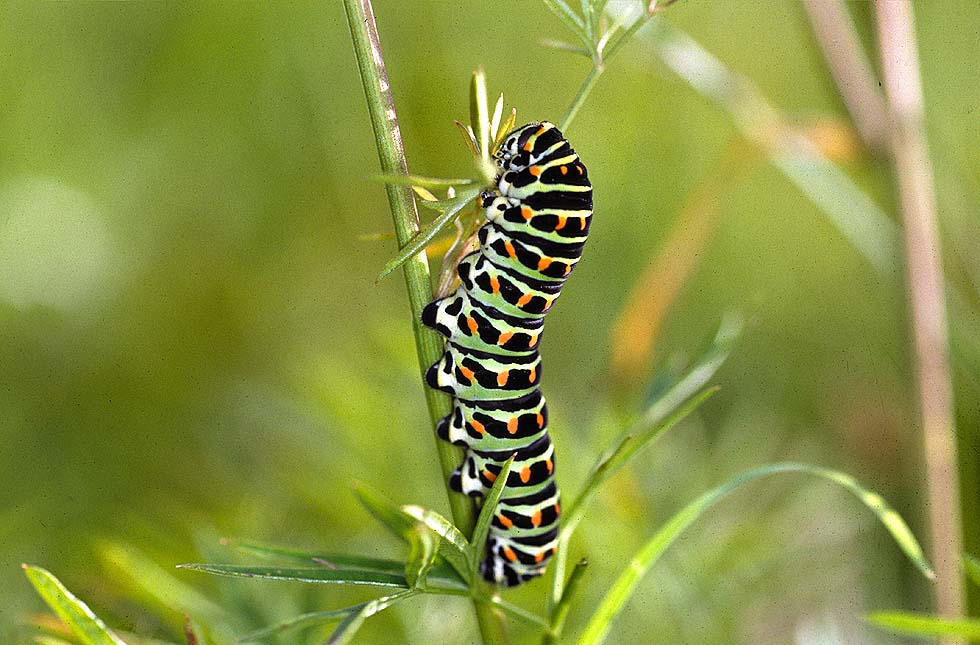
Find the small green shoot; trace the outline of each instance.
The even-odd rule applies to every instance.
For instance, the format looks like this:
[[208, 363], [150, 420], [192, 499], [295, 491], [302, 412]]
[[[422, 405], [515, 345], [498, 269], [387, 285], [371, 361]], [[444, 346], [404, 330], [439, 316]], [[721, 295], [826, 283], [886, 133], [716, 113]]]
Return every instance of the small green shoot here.
[[40, 567], [24, 564], [22, 568], [39, 595], [70, 629], [75, 636], [85, 645], [125, 645], [87, 605], [73, 594], [50, 572]]

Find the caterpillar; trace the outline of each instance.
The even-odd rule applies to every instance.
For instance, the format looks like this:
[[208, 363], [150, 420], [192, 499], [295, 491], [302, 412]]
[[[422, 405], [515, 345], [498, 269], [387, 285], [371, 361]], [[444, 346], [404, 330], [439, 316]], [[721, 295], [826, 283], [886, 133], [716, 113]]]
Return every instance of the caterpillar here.
[[454, 293], [426, 305], [421, 321], [447, 338], [444, 355], [426, 371], [426, 384], [453, 396], [452, 411], [436, 425], [439, 438], [466, 447], [463, 463], [450, 476], [450, 488], [477, 498], [485, 497], [510, 455], [516, 456], [493, 518], [480, 571], [486, 581], [510, 587], [542, 575], [557, 546], [560, 498], [554, 477], [555, 453], [547, 431], [548, 411], [539, 387], [542, 370], [538, 350], [545, 316], [560, 294], [561, 287], [581, 256], [592, 216], [592, 189], [586, 167], [555, 125], [536, 121], [513, 130], [493, 154], [499, 171], [494, 185], [483, 192], [480, 198], [486, 220], [478, 231], [479, 248], [461, 259], [456, 269], [460, 284]]

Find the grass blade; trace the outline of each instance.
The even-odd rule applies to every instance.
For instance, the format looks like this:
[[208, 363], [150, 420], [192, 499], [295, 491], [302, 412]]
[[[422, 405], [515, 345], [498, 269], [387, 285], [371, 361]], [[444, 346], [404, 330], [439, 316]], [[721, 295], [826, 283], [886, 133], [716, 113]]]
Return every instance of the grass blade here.
[[400, 601], [409, 598], [417, 592], [409, 591], [379, 598], [368, 602], [358, 611], [347, 616], [338, 626], [327, 641], [328, 645], [341, 645], [349, 643], [365, 620], [374, 615]]
[[71, 629], [72, 633], [86, 645], [125, 645], [86, 604], [70, 592], [55, 576], [45, 569], [23, 563], [22, 568], [37, 592], [48, 605], [64, 622]]
[[475, 184], [476, 180], [469, 178], [435, 178], [413, 175], [375, 175], [370, 178], [375, 181], [379, 181], [386, 184], [408, 186], [417, 186], [432, 189], [445, 189], [445, 188]]
[[486, 542], [495, 511], [507, 481], [516, 453], [514, 454], [502, 466], [491, 489], [485, 498], [472, 535], [469, 553], [471, 576], [476, 577], [478, 573], [478, 567], [486, 548]]
[[294, 568], [262, 567], [239, 565], [190, 563], [178, 565], [178, 568], [209, 573], [222, 576], [279, 580], [318, 584], [364, 585], [386, 587], [409, 587], [403, 572], [396, 574], [373, 571], [349, 569], [330, 569], [325, 567], [313, 568]]
[[461, 191], [457, 197], [446, 204], [452, 204], [428, 226], [419, 232], [399, 251], [398, 255], [386, 264], [376, 279], [376, 283], [379, 282], [418, 254], [424, 252], [425, 247], [440, 233], [449, 227], [460, 213], [481, 192], [479, 187], [471, 187]]
[[889, 632], [923, 638], [964, 638], [972, 641], [980, 640], [980, 621], [965, 619], [948, 619], [934, 616], [903, 612], [877, 612], [867, 616], [867, 621], [872, 624]]
[[[384, 573], [396, 575], [404, 573], [406, 565], [400, 561], [392, 559], [383, 559], [341, 554], [309, 552], [287, 548], [266, 546], [252, 543], [242, 543], [237, 545], [240, 549], [266, 557], [310, 565], [316, 564], [341, 569], [351, 569]], [[426, 580], [440, 587], [465, 589], [467, 585], [463, 579], [452, 567], [441, 561], [437, 560], [427, 572]]]
[[878, 518], [886, 527], [899, 547], [923, 574], [932, 579], [934, 575], [917, 541], [902, 518], [884, 500], [881, 496], [862, 487], [851, 476], [833, 470], [796, 463], [777, 463], [744, 472], [699, 497], [673, 516], [643, 546], [608, 592], [592, 617], [579, 641], [579, 645], [593, 645], [603, 642], [614, 620], [631, 597], [641, 579], [679, 535], [718, 501], [736, 489], [753, 480], [778, 473], [794, 472], [814, 475], [836, 483], [857, 496]]

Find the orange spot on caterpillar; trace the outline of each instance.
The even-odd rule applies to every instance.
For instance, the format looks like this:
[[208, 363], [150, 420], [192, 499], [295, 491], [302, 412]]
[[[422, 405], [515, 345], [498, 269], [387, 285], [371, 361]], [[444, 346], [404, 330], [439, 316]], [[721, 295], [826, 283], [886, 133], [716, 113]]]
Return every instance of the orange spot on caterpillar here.
[[539, 428], [539, 429], [544, 427], [544, 418], [543, 414], [539, 413], [538, 413], [536, 417], [537, 424]]
[[505, 344], [510, 340], [514, 333], [510, 331], [505, 332], [500, 333], [497, 344], [501, 346]]
[[550, 125], [542, 124], [539, 128], [537, 132], [534, 134], [535, 138], [540, 136], [544, 133], [551, 129], [549, 126]]
[[521, 209], [521, 214], [524, 219], [528, 222], [533, 216], [533, 210], [527, 206], [523, 206]]
[[530, 153], [533, 147], [533, 142], [530, 140], [528, 140], [523, 147], [523, 150]]
[[528, 171], [532, 176], [536, 177], [540, 177], [543, 171], [542, 171], [541, 167], [537, 166], [533, 166], [528, 169]]
[[579, 227], [581, 231], [584, 231], [586, 227], [586, 217], [582, 216], [579, 217], [580, 222], [580, 226]]
[[511, 241], [507, 241], [505, 244], [505, 249], [508, 255], [511, 259], [516, 257], [516, 251]]
[[493, 473], [487, 469], [483, 469], [483, 474], [485, 479], [492, 483], [496, 481], [497, 475]]
[[513, 521], [508, 518], [502, 514], [496, 516], [501, 525], [508, 529], [513, 526]]
[[520, 471], [519, 476], [523, 483], [527, 483], [530, 479], [531, 475], [531, 471], [529, 467], [526, 466]]
[[523, 307], [530, 302], [533, 296], [529, 293], [525, 293], [517, 300], [516, 305], [519, 307]]
[[560, 168], [560, 171], [563, 176], [567, 174], [568, 170], [566, 166], [562, 165]]
[[554, 508], [556, 516], [559, 515], [560, 515], [560, 505], [557, 501], [554, 505]]
[[528, 380], [529, 384], [533, 384], [536, 378], [536, 368], [532, 367], [529, 372]]
[[572, 269], [572, 265], [568, 264], [565, 269], [563, 273], [563, 277], [569, 275]]
[[539, 509], [532, 514], [530, 519], [533, 527], [537, 527], [540, 526], [542, 519], [542, 515]]
[[508, 561], [513, 562], [517, 559], [516, 553], [509, 547], [504, 547], [503, 551], [505, 557]]
[[576, 169], [579, 175], [582, 175], [583, 173], [583, 167], [582, 165], [577, 163], [575, 166]]
[[471, 383], [474, 377], [474, 371], [464, 366], [460, 366], [459, 370], [464, 377]]
[[567, 216], [557, 216], [557, 223], [554, 229], [556, 231], [563, 229], [565, 227], [567, 220]]
[[537, 344], [538, 338], [538, 334], [530, 334], [528, 344], [529, 348], [532, 347]]
[[490, 280], [490, 284], [492, 293], [496, 295], [500, 293], [500, 286], [499, 281], [496, 276], [491, 276]]
[[476, 321], [473, 317], [467, 317], [467, 325], [471, 333], [472, 334], [476, 334], [478, 330], [478, 325]]
[[538, 262], [537, 269], [539, 271], [543, 271], [547, 269], [551, 265], [553, 261], [550, 257], [541, 257]]
[[519, 422], [517, 417], [511, 417], [507, 423], [507, 430], [511, 435], [516, 434], [518, 428]]
[[500, 372], [497, 376], [497, 382], [498, 386], [503, 387], [505, 386], [509, 378], [509, 370], [505, 370]]
[[549, 474], [553, 474], [554, 469], [554, 465], [552, 460], [550, 458], [546, 460], [545, 464]]
[[545, 556], [545, 551], [540, 551], [542, 552], [537, 553], [534, 558], [535, 562], [538, 563], [542, 562]]
[[477, 433], [481, 434], [485, 434], [486, 430], [484, 424], [473, 418], [470, 423], [473, 428]]

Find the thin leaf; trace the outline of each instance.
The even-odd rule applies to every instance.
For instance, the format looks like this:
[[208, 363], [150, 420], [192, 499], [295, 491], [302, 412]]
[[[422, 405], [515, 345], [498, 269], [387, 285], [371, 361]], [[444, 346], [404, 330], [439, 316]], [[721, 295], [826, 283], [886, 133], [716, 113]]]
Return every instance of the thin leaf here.
[[[490, 138], [491, 142], [496, 142], [499, 132], [499, 128], [502, 116], [504, 101], [503, 93], [501, 93], [496, 102], [490, 124]], [[492, 147], [491, 152], [495, 152], [495, 147]]]
[[474, 71], [471, 79], [470, 102], [470, 111], [471, 127], [476, 136], [480, 159], [485, 160], [489, 158], [490, 120], [485, 72], [482, 67]]
[[86, 604], [74, 595], [52, 574], [45, 569], [27, 564], [21, 565], [28, 578], [38, 593], [47, 604], [85, 645], [125, 645]]
[[342, 609], [330, 611], [323, 611], [306, 613], [249, 633], [240, 637], [238, 642], [245, 643], [261, 641], [275, 636], [285, 631], [321, 625], [327, 625], [341, 620], [351, 614], [359, 611], [368, 603], [364, 602]]
[[964, 567], [968, 578], [976, 585], [980, 588], [980, 561], [967, 553], [964, 557]]
[[922, 573], [930, 578], [935, 577], [920, 546], [904, 521], [884, 500], [881, 496], [862, 487], [851, 476], [833, 470], [796, 463], [777, 463], [744, 472], [699, 497], [669, 519], [643, 546], [608, 592], [592, 617], [579, 641], [579, 645], [592, 645], [603, 642], [614, 620], [631, 597], [638, 583], [679, 535], [718, 501], [739, 487], [758, 478], [780, 473], [795, 472], [818, 476], [838, 484], [857, 496], [879, 519], [905, 554]]
[[421, 526], [416, 526], [408, 535], [410, 550], [408, 559], [404, 567], [404, 574], [410, 588], [415, 589], [425, 585], [427, 574], [435, 562], [438, 552], [438, 540], [431, 530]]
[[516, 452], [502, 466], [491, 489], [485, 498], [472, 535], [469, 553], [472, 575], [476, 578], [479, 564], [486, 550], [486, 541], [494, 517], [495, 511], [506, 484], [511, 468], [516, 457]]
[[580, 9], [582, 13], [586, 34], [593, 43], [595, 40], [595, 17], [594, 8], [592, 0], [580, 0]]
[[421, 203], [434, 202], [440, 201], [434, 194], [424, 187], [416, 186], [412, 186], [412, 190], [424, 201]]
[[980, 640], [980, 621], [976, 620], [962, 619], [957, 620], [905, 612], [877, 612], [867, 616], [867, 621], [876, 626], [894, 633], [932, 639], [937, 637], [964, 638], [972, 640]]
[[375, 175], [370, 179], [392, 185], [415, 186], [433, 189], [444, 189], [457, 186], [471, 185], [476, 183], [475, 179], [467, 178], [435, 178], [413, 175]]
[[721, 323], [710, 348], [684, 375], [677, 383], [647, 407], [642, 416], [619, 436], [611, 448], [602, 455], [587, 477], [582, 491], [572, 503], [567, 505], [562, 531], [569, 533], [576, 527], [587, 504], [598, 491], [601, 485], [628, 463], [642, 449], [682, 420], [712, 396], [717, 390], [704, 388], [726, 361], [742, 331], [741, 317], [728, 315]]
[[548, 622], [545, 618], [507, 602], [497, 596], [490, 598], [489, 604], [498, 608], [509, 615], [527, 624], [545, 629], [548, 627]]
[[543, 47], [558, 51], [562, 51], [576, 54], [591, 59], [593, 54], [589, 49], [581, 46], [554, 39], [547, 38], [539, 40], [539, 44]]
[[513, 129], [516, 123], [516, 108], [513, 108], [507, 119], [498, 131], [496, 140], [494, 142], [494, 150], [498, 149], [506, 137]]
[[[287, 548], [247, 543], [237, 544], [240, 549], [259, 555], [309, 565], [316, 564], [341, 569], [349, 569], [380, 572], [396, 575], [404, 573], [405, 564], [399, 560], [372, 558], [368, 557], [333, 553], [310, 552]], [[427, 573], [427, 579], [443, 588], [451, 588], [466, 589], [467, 585], [461, 576], [451, 567], [444, 562], [437, 561]]]
[[460, 130], [463, 136], [465, 142], [472, 155], [475, 157], [479, 157], [478, 147], [472, 130], [473, 129], [456, 120], [454, 122]]
[[364, 585], [386, 587], [409, 587], [403, 573], [396, 574], [384, 573], [374, 571], [349, 569], [335, 570], [322, 567], [318, 568], [292, 568], [262, 567], [239, 565], [190, 563], [178, 565], [177, 568], [203, 572], [222, 576], [279, 580], [318, 584]]
[[548, 633], [548, 637], [551, 642], [556, 642], [561, 635], [566, 620], [571, 607], [571, 602], [579, 586], [587, 567], [588, 563], [586, 559], [581, 559], [574, 567], [565, 586], [562, 596], [552, 612], [551, 624]]
[[421, 522], [434, 531], [457, 550], [465, 555], [469, 547], [466, 537], [448, 519], [436, 512], [416, 505], [405, 505], [400, 508], [405, 514]]
[[590, 47], [592, 43], [589, 37], [582, 19], [568, 6], [564, 0], [544, 0], [544, 4], [570, 29], [580, 38], [586, 47]]
[[353, 486], [353, 492], [363, 506], [395, 536], [401, 539], [405, 539], [405, 535], [413, 528], [414, 522], [403, 513], [398, 506], [394, 504], [378, 492], [360, 482], [355, 482]]
[[461, 191], [457, 197], [452, 201], [453, 205], [438, 217], [428, 226], [419, 232], [399, 251], [398, 255], [386, 264], [376, 279], [379, 282], [418, 254], [424, 251], [425, 247], [441, 232], [450, 226], [458, 215], [480, 192], [480, 188], [470, 188]]
[[572, 533], [580, 522], [588, 504], [595, 496], [603, 484], [613, 475], [625, 466], [641, 449], [679, 423], [717, 392], [717, 388], [709, 388], [699, 393], [675, 410], [667, 417], [649, 425], [639, 422], [634, 427], [636, 432], [630, 432], [621, 437], [615, 447], [604, 456], [594, 468], [581, 492], [569, 506], [563, 521], [562, 532], [568, 534]]
[[327, 641], [328, 645], [342, 645], [350, 642], [357, 631], [366, 619], [374, 615], [400, 601], [408, 598], [415, 594], [412, 590], [380, 598], [367, 602], [358, 612], [351, 614], [340, 623]]

